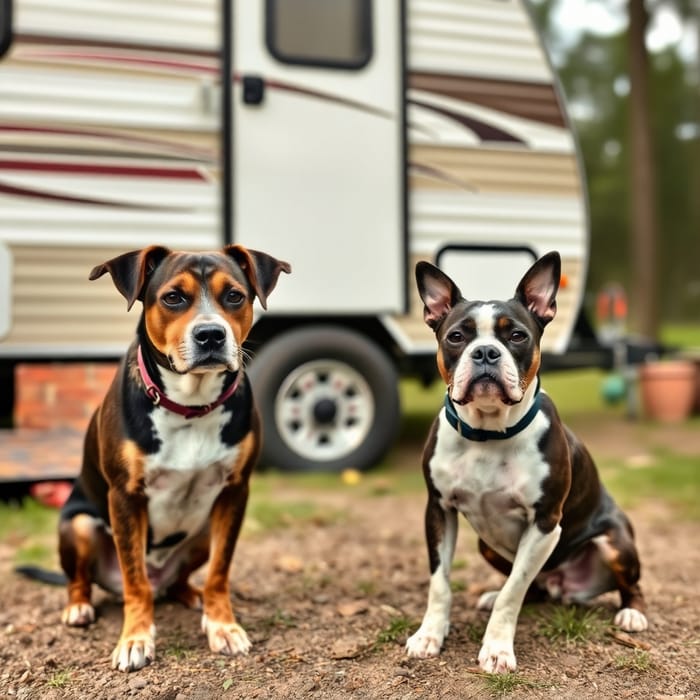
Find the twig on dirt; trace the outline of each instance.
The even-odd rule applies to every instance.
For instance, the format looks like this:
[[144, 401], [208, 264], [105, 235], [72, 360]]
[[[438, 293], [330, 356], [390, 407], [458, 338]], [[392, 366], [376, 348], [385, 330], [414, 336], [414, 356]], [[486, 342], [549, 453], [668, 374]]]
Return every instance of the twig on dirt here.
[[630, 648], [641, 649], [647, 651], [651, 649], [652, 645], [647, 642], [637, 639], [626, 633], [618, 630], [612, 630], [607, 633], [613, 640], [615, 642], [619, 644]]

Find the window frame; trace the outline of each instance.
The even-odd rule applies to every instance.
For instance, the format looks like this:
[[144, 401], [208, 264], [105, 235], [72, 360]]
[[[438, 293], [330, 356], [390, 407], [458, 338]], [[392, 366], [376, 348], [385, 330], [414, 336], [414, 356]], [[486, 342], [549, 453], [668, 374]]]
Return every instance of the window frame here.
[[13, 38], [12, 24], [13, 14], [13, 4], [12, 0], [0, 0], [0, 15], [7, 20], [0, 29], [0, 57], [4, 56], [11, 46]]
[[340, 70], [351, 70], [358, 71], [366, 67], [371, 60], [374, 53], [372, 7], [372, 0], [356, 0], [364, 4], [364, 17], [362, 23], [361, 30], [366, 39], [366, 53], [355, 61], [348, 61], [328, 59], [289, 56], [279, 51], [274, 42], [276, 23], [276, 15], [274, 11], [277, 0], [265, 0], [265, 42], [267, 51], [277, 61], [284, 64]]

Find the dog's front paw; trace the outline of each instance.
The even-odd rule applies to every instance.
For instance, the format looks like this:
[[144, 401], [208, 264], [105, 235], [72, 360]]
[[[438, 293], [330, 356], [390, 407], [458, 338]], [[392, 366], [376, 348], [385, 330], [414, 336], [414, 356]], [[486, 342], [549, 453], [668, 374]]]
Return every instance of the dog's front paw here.
[[479, 666], [485, 673], [498, 674], [512, 672], [516, 670], [516, 659], [514, 654], [512, 642], [508, 642], [500, 639], [486, 639], [485, 637], [478, 658]]
[[441, 649], [446, 632], [443, 633], [439, 630], [426, 628], [422, 626], [406, 641], [406, 649], [408, 657], [417, 658], [428, 658], [437, 656]]
[[63, 623], [69, 626], [87, 626], [95, 621], [95, 612], [93, 606], [85, 602], [83, 603], [76, 603], [66, 606], [62, 612], [61, 619]]
[[228, 655], [247, 654], [252, 646], [245, 631], [241, 626], [234, 622], [219, 622], [208, 619], [206, 614], [202, 616], [202, 631], [207, 635], [209, 646], [212, 652]]
[[129, 635], [121, 638], [113, 652], [112, 657], [112, 667], [120, 671], [127, 672], [138, 670], [151, 663], [155, 658], [155, 626], [151, 626], [150, 630], [146, 633]]
[[624, 631], [629, 632], [639, 632], [647, 630], [648, 626], [648, 622], [646, 616], [639, 610], [632, 608], [624, 608], [619, 610], [614, 619], [614, 624]]
[[484, 611], [491, 611], [493, 608], [496, 599], [500, 591], [498, 590], [494, 590], [482, 593], [479, 598], [476, 606], [477, 610]]

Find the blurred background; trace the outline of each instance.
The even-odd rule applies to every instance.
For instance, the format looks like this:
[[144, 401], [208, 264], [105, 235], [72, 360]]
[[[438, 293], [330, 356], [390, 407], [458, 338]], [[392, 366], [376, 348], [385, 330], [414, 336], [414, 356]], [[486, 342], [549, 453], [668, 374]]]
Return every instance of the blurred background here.
[[700, 318], [700, 94], [700, 4], [695, 0], [640, 0], [604, 2], [593, 0], [533, 0], [530, 5], [563, 87], [584, 158], [590, 201], [591, 223], [591, 262], [587, 285], [589, 297], [611, 281], [618, 281], [628, 290], [634, 328], [647, 335], [673, 338], [672, 324], [697, 325]]
[[88, 283], [90, 268], [122, 252], [152, 244], [207, 250], [237, 241], [291, 262], [294, 273], [283, 277], [248, 339], [249, 373], [266, 422], [264, 463], [286, 470], [325, 471], [372, 468], [387, 455], [416, 396], [434, 413], [443, 390], [436, 380], [435, 344], [412, 278], [416, 260], [432, 260], [454, 277], [467, 298], [505, 298], [536, 257], [557, 248], [564, 261], [557, 316], [544, 335], [544, 370], [585, 378], [587, 409], [614, 410], [636, 419], [654, 417], [645, 402], [648, 372], [671, 373], [671, 395], [685, 397], [673, 420], [686, 420], [700, 406], [700, 81], [698, 0], [408, 0], [401, 2], [290, 0], [181, 0], [174, 10], [169, 2], [0, 0], [0, 422], [8, 474], [21, 470], [26, 447], [67, 476], [76, 468], [52, 459], [35, 431], [62, 430], [79, 436], [110, 381], [117, 361], [132, 338], [138, 310], [129, 314], [107, 277]]

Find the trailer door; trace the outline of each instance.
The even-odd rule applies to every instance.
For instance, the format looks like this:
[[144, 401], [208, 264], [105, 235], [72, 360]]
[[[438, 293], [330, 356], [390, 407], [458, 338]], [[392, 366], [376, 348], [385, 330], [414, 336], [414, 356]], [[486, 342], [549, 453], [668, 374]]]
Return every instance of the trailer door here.
[[232, 239], [291, 262], [294, 271], [273, 303], [276, 312], [349, 313], [403, 312], [406, 305], [406, 239], [404, 225], [404, 163], [402, 65], [402, 2], [356, 0], [234, 0], [231, 31], [233, 81], [232, 98]]

